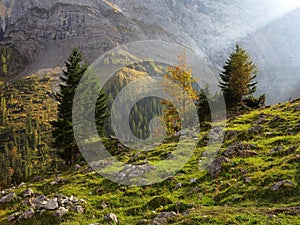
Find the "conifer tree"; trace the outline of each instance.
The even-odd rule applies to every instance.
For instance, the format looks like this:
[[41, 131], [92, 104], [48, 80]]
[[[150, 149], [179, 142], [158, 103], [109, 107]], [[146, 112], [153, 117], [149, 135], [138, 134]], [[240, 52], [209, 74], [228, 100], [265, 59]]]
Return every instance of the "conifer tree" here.
[[54, 126], [53, 136], [55, 140], [54, 145], [60, 152], [62, 157], [66, 162], [68, 164], [74, 164], [79, 157], [79, 151], [77, 146], [75, 140], [73, 133], [72, 120], [72, 109], [73, 101], [77, 85], [88, 67], [82, 63], [82, 53], [77, 49], [79, 48], [74, 48], [71, 53], [67, 61], [65, 62], [66, 70], [62, 71], [64, 76], [60, 77], [61, 81], [63, 82], [60, 86], [60, 91], [57, 95], [56, 98], [58, 102], [58, 117], [57, 121], [52, 122], [53, 128]]
[[234, 107], [239, 105], [248, 108], [244, 103], [244, 99], [250, 96], [255, 93], [256, 89], [257, 82], [253, 81], [256, 77], [257, 71], [257, 67], [253, 62], [249, 55], [246, 51], [237, 44], [234, 51], [226, 62], [223, 68], [223, 71], [220, 76], [222, 80], [219, 84], [224, 94], [226, 100], [226, 104], [230, 107]]

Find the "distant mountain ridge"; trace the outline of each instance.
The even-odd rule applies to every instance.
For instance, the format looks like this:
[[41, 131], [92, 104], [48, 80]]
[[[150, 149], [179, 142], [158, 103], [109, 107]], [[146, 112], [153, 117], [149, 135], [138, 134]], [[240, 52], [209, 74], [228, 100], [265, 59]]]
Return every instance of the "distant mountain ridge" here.
[[[88, 61], [91, 62], [108, 50], [118, 45], [138, 40], [157, 39], [181, 43], [191, 48], [201, 56], [205, 61], [219, 70], [237, 41], [247, 49], [258, 65], [260, 70], [258, 78], [260, 92], [266, 92], [269, 102], [285, 101], [300, 95], [297, 87], [300, 80], [300, 50], [299, 27], [300, 9], [292, 11], [285, 8], [281, 0], [255, 1], [246, 0], [241, 2], [236, 0], [216, 1], [201, 0], [197, 1], [188, 0], [182, 1], [173, 0], [155, 1], [144, 1], [104, 0], [100, 1], [92, 0], [84, 1], [66, 0], [42, 1], [32, 0], [19, 1], [9, 0], [0, 0], [0, 20], [1, 24], [0, 41], [1, 49], [9, 48], [12, 54], [22, 59], [16, 62], [7, 56], [8, 65], [13, 64], [18, 66], [19, 70], [9, 66], [8, 70], [15, 76], [20, 73], [30, 74], [36, 70], [61, 66], [73, 46], [78, 45], [86, 56]], [[1, 54], [7, 55], [7, 51], [1, 50]]]

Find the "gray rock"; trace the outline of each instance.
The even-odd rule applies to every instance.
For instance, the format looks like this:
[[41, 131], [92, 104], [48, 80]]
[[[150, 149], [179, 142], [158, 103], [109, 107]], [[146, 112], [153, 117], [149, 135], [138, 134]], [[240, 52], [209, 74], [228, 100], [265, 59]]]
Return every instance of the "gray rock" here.
[[30, 187], [29, 189], [23, 191], [22, 193], [23, 197], [28, 197], [32, 196], [34, 192], [33, 191]]
[[289, 154], [295, 153], [298, 148], [297, 146], [293, 146], [289, 148], [286, 150], [286, 153]]
[[59, 209], [55, 211], [54, 216], [58, 218], [61, 218], [62, 217], [69, 212], [69, 210], [63, 207], [60, 207]]
[[254, 146], [250, 144], [244, 143], [235, 143], [228, 146], [228, 147], [223, 153], [222, 155], [228, 158], [239, 157], [245, 158], [254, 156], [258, 155], [256, 152], [250, 151]]
[[283, 151], [284, 148], [281, 146], [277, 146], [279, 147], [276, 147], [272, 149], [271, 149], [270, 153], [273, 154], [279, 153]]
[[14, 221], [15, 220], [21, 215], [23, 214], [23, 211], [18, 211], [20, 212], [16, 212], [9, 216], [8, 215], [7, 221], [10, 222]]
[[212, 163], [208, 166], [208, 169], [207, 167], [209, 173], [213, 178], [215, 177], [221, 172], [223, 163], [225, 162], [229, 162], [231, 161], [227, 158], [223, 156], [217, 158], [215, 158]]
[[163, 212], [159, 214], [159, 215], [154, 218], [151, 224], [152, 225], [159, 225], [166, 224], [170, 221], [169, 220], [177, 216], [177, 214], [176, 213], [172, 211], [173, 212]]
[[49, 199], [47, 198], [45, 197], [47, 196], [41, 195], [39, 196], [38, 197], [34, 199], [33, 204], [36, 208], [43, 208], [47, 203]]
[[6, 203], [10, 203], [15, 197], [16, 196], [14, 192], [10, 193], [6, 195], [0, 199], [0, 204]]
[[227, 130], [225, 134], [225, 139], [227, 140], [231, 140], [238, 136], [238, 132], [234, 130]]
[[251, 127], [248, 131], [249, 133], [258, 134], [264, 131], [264, 127], [259, 125], [257, 126]]
[[74, 205], [76, 206], [72, 206], [70, 209], [70, 211], [80, 214], [83, 214], [84, 212], [84, 208], [80, 205]]
[[78, 199], [76, 197], [72, 196], [68, 199], [73, 203], [77, 203], [78, 201]]
[[197, 182], [197, 178], [192, 178], [190, 181], [190, 183], [196, 183]]
[[29, 209], [25, 211], [24, 212], [19, 218], [19, 220], [32, 218], [33, 217], [35, 212], [34, 211], [34, 210], [30, 208], [31, 209]]
[[296, 105], [294, 108], [294, 112], [296, 112], [300, 111], [300, 104]]
[[81, 169], [81, 166], [78, 164], [76, 164], [74, 169], [76, 170], [74, 171], [77, 171]]
[[182, 187], [182, 182], [181, 184], [180, 182], [176, 184], [175, 189], [178, 189]]
[[27, 183], [23, 182], [17, 187], [20, 188], [21, 188], [25, 186], [26, 184]]
[[116, 215], [114, 213], [110, 213], [104, 216], [104, 220], [106, 221], [115, 222], [113, 223], [118, 224], [118, 220]]
[[102, 200], [100, 204], [101, 209], [104, 209], [108, 207], [108, 205], [106, 201]]
[[55, 199], [51, 199], [45, 204], [44, 204], [43, 208], [47, 210], [54, 210], [59, 208], [59, 206], [57, 198], [53, 198]]
[[274, 191], [281, 189], [285, 187], [293, 187], [295, 184], [293, 182], [286, 180], [282, 180], [284, 181], [281, 181], [272, 186], [271, 190], [272, 189]]

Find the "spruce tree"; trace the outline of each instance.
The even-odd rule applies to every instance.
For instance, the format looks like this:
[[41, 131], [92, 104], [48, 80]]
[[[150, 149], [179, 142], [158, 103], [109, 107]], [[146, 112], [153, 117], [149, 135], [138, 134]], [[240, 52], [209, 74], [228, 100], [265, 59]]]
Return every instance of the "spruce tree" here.
[[66, 70], [62, 71], [64, 76], [60, 77], [62, 83], [60, 86], [60, 92], [56, 96], [58, 103], [58, 116], [57, 121], [52, 122], [53, 128], [54, 146], [58, 149], [60, 154], [67, 164], [74, 164], [79, 158], [79, 151], [77, 146], [75, 140], [73, 133], [72, 120], [72, 109], [73, 101], [77, 85], [87, 69], [86, 65], [82, 63], [82, 53], [77, 49], [79, 48], [74, 48], [71, 53], [67, 61], [65, 62]]
[[219, 84], [224, 94], [225, 99], [226, 103], [229, 107], [234, 107], [239, 105], [248, 108], [244, 103], [245, 98], [251, 96], [254, 92], [255, 94], [257, 82], [253, 81], [256, 77], [257, 72], [257, 68], [250, 57], [248, 53], [242, 48], [237, 44], [234, 51], [226, 62], [223, 68], [223, 71], [220, 76], [222, 80]]

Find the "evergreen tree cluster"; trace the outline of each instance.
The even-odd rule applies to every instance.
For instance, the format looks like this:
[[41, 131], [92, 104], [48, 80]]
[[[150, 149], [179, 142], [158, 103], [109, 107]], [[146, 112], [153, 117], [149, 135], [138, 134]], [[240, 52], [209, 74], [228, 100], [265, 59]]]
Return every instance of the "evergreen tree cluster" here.
[[[54, 100], [50, 100], [44, 101], [40, 99], [40, 93], [46, 94], [49, 80], [45, 79], [43, 84], [38, 78], [32, 77], [9, 84], [0, 83], [0, 188], [13, 184], [17, 184], [36, 174], [42, 173], [52, 166], [53, 161], [55, 157], [52, 151], [51, 144], [50, 125], [48, 121], [56, 112], [48, 114], [47, 103], [54, 103]], [[32, 106], [32, 102], [36, 103], [35, 107]], [[49, 106], [53, 108], [54, 104]]]

